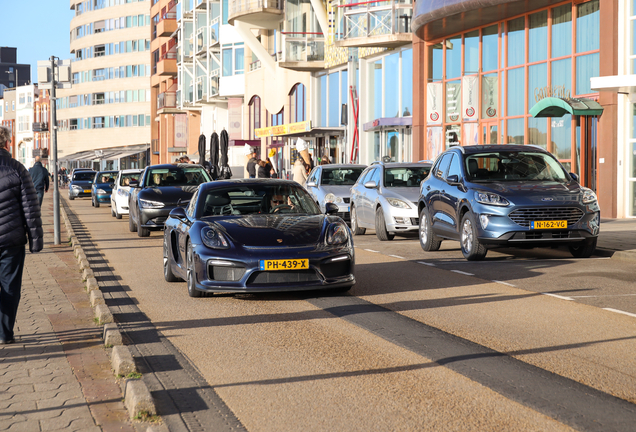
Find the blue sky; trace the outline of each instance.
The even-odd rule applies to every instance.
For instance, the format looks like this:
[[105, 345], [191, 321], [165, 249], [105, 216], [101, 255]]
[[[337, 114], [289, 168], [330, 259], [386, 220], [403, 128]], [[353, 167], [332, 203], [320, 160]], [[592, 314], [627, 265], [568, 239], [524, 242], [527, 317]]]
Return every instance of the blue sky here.
[[2, 23], [0, 27], [0, 46], [17, 47], [17, 59], [19, 64], [31, 64], [31, 73], [32, 81], [37, 81], [37, 61], [42, 60], [49, 60], [50, 56], [55, 56], [65, 60], [71, 58], [70, 49], [70, 20], [74, 15], [74, 11], [70, 10], [70, 0], [0, 0], [0, 9], [2, 13]]

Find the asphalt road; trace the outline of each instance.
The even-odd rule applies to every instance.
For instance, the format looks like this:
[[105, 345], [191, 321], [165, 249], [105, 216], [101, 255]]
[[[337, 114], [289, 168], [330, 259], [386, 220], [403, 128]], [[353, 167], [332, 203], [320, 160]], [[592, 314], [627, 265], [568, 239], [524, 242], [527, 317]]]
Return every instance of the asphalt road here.
[[[321, 431], [326, 430], [432, 430], [518, 431], [551, 430], [633, 430], [636, 423], [636, 318], [602, 308], [636, 313], [636, 300], [633, 292], [636, 266], [605, 259], [574, 260], [566, 250], [490, 251], [485, 262], [466, 263], [456, 243], [444, 242], [441, 252], [423, 253], [416, 238], [397, 238], [391, 242], [379, 242], [372, 233], [356, 237], [357, 284], [346, 296], [321, 293], [244, 295], [218, 295], [197, 299], [188, 298], [185, 283], [167, 283], [162, 279], [162, 235], [154, 231], [148, 239], [129, 232], [126, 215], [121, 221], [110, 216], [110, 207], [92, 208], [88, 198], [67, 202], [79, 219], [104, 260], [109, 278], [117, 282], [135, 307], [159, 336], [155, 337], [188, 373], [182, 380], [171, 377], [173, 387], [182, 382], [184, 399], [193, 393], [189, 378], [197, 385], [198, 404], [186, 403], [164, 415], [171, 430]], [[208, 421], [189, 422], [189, 418], [211, 411], [208, 401], [217, 397], [224, 423], [212, 427]], [[151, 355], [148, 378], [165, 382], [178, 367], [152, 367], [161, 355]], [[131, 336], [137, 342], [143, 342], [141, 334]], [[179, 405], [178, 397], [172, 397], [172, 404]]]

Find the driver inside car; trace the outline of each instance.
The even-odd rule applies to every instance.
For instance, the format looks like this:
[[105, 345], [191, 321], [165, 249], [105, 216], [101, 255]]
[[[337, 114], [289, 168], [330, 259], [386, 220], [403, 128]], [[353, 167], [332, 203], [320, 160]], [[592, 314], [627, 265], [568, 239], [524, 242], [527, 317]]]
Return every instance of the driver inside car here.
[[292, 202], [290, 197], [286, 194], [282, 192], [276, 192], [271, 196], [270, 201], [270, 213], [276, 213], [280, 211], [290, 211], [296, 209]]

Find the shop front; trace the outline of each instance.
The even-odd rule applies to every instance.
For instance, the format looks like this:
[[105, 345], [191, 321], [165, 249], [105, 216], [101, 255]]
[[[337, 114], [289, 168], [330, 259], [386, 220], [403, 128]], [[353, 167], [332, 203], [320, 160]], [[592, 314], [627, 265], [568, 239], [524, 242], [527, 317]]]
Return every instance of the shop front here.
[[396, 117], [394, 118], [380, 118], [364, 124], [363, 129], [364, 133], [373, 133], [373, 161], [384, 160], [392, 162], [407, 162], [411, 161], [412, 153], [411, 135], [412, 117]]
[[[599, 92], [591, 88], [591, 78], [598, 76], [605, 60], [611, 62], [615, 53], [601, 49], [613, 37], [611, 31], [600, 33], [601, 21], [605, 22], [612, 12], [598, 0], [567, 2], [541, 0], [535, 2], [503, 1], [507, 7], [485, 6], [483, 1], [464, 0], [452, 7], [443, 8], [440, 2], [417, 2], [413, 28], [417, 37], [414, 43], [414, 105], [413, 122], [414, 152], [421, 159], [433, 159], [452, 145], [503, 144], [530, 144], [542, 147], [553, 153], [568, 171], [578, 174], [586, 185], [598, 191], [601, 207], [607, 209], [607, 217], [615, 211], [611, 190], [614, 185], [605, 181], [603, 169], [613, 169], [611, 160], [603, 159], [603, 146], [611, 147], [613, 143], [603, 143], [602, 136], [612, 133], [615, 124]], [[555, 100], [586, 100], [602, 109], [598, 111], [572, 114], [572, 106], [554, 115], [538, 108]], [[474, 14], [475, 19], [461, 20], [460, 14]]]

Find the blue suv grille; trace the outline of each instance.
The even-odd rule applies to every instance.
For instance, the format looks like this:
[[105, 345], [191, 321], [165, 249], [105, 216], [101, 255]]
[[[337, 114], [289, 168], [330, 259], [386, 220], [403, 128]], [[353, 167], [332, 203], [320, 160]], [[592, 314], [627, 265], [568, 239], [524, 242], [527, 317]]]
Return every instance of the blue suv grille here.
[[543, 208], [528, 208], [516, 210], [510, 213], [509, 218], [518, 225], [525, 227], [529, 227], [531, 221], [565, 220], [566, 220], [569, 227], [581, 219], [584, 213], [581, 209], [574, 207], [545, 207]]

